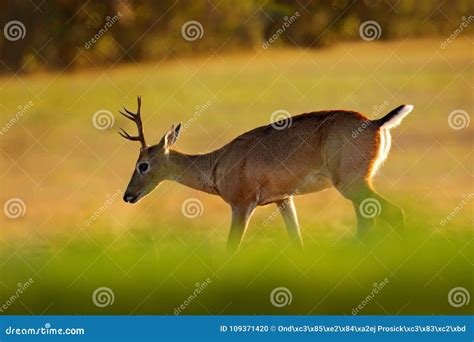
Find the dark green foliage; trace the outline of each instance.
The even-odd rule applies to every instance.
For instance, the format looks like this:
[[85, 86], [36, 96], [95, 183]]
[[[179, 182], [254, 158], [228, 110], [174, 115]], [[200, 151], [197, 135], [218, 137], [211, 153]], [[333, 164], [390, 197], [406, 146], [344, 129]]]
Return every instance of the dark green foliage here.
[[[93, 67], [146, 60], [158, 60], [186, 55], [207, 54], [262, 48], [262, 44], [282, 28], [286, 20], [298, 13], [298, 17], [278, 37], [273, 46], [297, 46], [303, 48], [315, 48], [328, 45], [340, 40], [360, 39], [358, 26], [365, 21], [375, 20], [382, 28], [380, 39], [388, 39], [435, 35], [449, 36], [462, 22], [461, 18], [473, 12], [473, 2], [468, 0], [444, 1], [412, 0], [394, 1], [371, 0], [357, 1], [346, 0], [302, 1], [274, 0], [267, 1], [247, 0], [218, 1], [130, 0], [78, 1], [50, 0], [37, 5], [28, 0], [7, 0], [0, 3], [0, 22], [3, 28], [11, 20], [20, 20], [26, 27], [26, 36], [16, 41], [0, 40], [0, 72], [32, 71], [48, 69], [70, 69], [84, 66]], [[204, 31], [201, 39], [191, 42], [184, 40], [181, 34], [183, 24], [193, 19], [202, 24]], [[96, 35], [100, 36], [94, 44], [90, 42]], [[112, 24], [105, 30], [106, 24], [112, 20]]]

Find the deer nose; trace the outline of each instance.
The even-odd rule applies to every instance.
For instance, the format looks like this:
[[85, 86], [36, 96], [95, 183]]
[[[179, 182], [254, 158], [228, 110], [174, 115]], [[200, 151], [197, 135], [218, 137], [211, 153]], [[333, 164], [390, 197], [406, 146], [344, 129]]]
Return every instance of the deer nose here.
[[132, 200], [132, 198], [133, 200], [135, 196], [132, 195], [128, 193], [125, 193], [123, 197], [123, 200], [126, 202], [128, 202]]
[[137, 202], [139, 200], [141, 193], [141, 192], [136, 193], [138, 194], [132, 194], [128, 192], [127, 191], [124, 195], [123, 200], [126, 202], [132, 203], [132, 204]]

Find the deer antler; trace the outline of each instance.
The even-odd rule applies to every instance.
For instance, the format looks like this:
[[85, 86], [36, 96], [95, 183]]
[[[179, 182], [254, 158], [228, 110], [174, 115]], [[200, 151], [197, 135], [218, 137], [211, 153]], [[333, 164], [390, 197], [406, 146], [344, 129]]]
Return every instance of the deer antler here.
[[136, 123], [138, 131], [138, 135], [136, 136], [130, 136], [125, 130], [121, 129], [120, 135], [126, 139], [133, 141], [140, 141], [142, 148], [146, 148], [147, 146], [144, 135], [143, 131], [143, 127], [142, 123], [140, 110], [141, 108], [141, 96], [138, 96], [137, 99], [138, 106], [137, 113], [133, 113], [129, 111], [124, 107], [124, 110], [126, 113], [119, 111], [120, 114], [133, 121]]

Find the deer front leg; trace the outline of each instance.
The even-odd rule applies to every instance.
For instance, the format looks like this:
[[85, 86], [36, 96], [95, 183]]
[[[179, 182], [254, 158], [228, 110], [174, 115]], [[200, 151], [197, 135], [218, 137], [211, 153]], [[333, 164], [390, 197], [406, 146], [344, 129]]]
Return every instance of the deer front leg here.
[[227, 245], [227, 247], [230, 252], [234, 252], [238, 250], [241, 244], [243, 238], [251, 215], [255, 209], [255, 205], [248, 205], [246, 206], [241, 205], [237, 206], [232, 206], [232, 221], [229, 235]]
[[284, 220], [291, 242], [297, 246], [302, 249], [303, 247], [303, 241], [301, 235], [297, 216], [293, 198], [290, 197], [283, 200], [275, 202], [277, 204], [279, 212], [280, 212]]

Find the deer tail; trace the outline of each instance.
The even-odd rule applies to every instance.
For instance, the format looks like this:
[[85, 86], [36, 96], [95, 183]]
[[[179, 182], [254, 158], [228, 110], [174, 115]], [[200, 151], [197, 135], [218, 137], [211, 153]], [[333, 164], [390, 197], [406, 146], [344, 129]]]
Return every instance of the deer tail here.
[[383, 117], [379, 119], [373, 121], [378, 127], [390, 129], [395, 127], [399, 125], [406, 116], [413, 110], [414, 106], [412, 105], [401, 105], [391, 111]]

